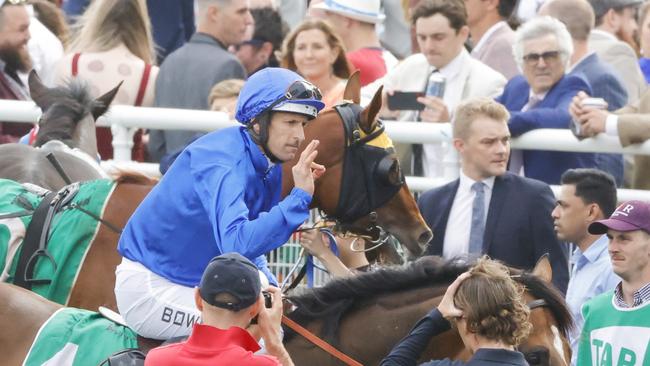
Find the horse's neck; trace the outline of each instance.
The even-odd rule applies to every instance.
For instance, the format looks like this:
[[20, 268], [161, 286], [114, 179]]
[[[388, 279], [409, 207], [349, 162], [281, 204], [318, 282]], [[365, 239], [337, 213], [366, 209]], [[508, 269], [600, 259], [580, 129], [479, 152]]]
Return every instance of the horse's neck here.
[[[363, 364], [379, 364], [380, 360], [406, 335], [416, 322], [440, 302], [446, 287], [438, 287], [422, 288], [382, 294], [360, 306], [342, 317], [337, 334], [339, 349]], [[314, 352], [310, 346], [306, 346], [309, 342], [299, 335], [290, 339], [286, 345], [293, 359], [296, 364], [328, 364], [330, 357], [320, 350]], [[326, 319], [320, 319], [305, 325], [309, 330], [320, 336]], [[427, 350], [426, 355], [434, 354], [431, 350]]]
[[88, 115], [78, 122], [77, 126], [72, 136], [73, 139], [77, 147], [81, 150], [87, 153], [90, 157], [95, 157], [98, 155], [95, 123], [90, 115]]

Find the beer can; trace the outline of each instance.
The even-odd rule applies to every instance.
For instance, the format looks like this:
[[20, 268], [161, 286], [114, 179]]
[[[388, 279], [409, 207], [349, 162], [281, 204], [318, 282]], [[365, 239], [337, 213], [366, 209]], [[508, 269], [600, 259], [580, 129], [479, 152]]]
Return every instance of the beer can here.
[[607, 102], [602, 98], [597, 98], [589, 97], [591, 98], [586, 98], [582, 100], [581, 105], [582, 107], [587, 108], [599, 109], [603, 110], [607, 108]]
[[[603, 110], [607, 108], [607, 102], [602, 98], [597, 98], [589, 97], [591, 98], [586, 98], [581, 101], [581, 106], [584, 108], [601, 109]], [[582, 129], [580, 123], [572, 119], [571, 123], [569, 127], [573, 134], [580, 140], [586, 138], [582, 133]]]
[[443, 98], [445, 91], [446, 79], [440, 72], [433, 72], [428, 79], [426, 90], [425, 92], [426, 96], [434, 96], [439, 98]]

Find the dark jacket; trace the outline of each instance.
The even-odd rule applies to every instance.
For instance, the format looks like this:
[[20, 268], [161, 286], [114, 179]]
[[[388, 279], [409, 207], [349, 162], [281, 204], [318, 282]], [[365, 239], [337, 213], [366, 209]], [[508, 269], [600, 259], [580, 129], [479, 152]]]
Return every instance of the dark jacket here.
[[[425, 349], [431, 338], [450, 329], [450, 325], [448, 321], [444, 319], [438, 309], [435, 309], [418, 321], [409, 334], [393, 348], [388, 356], [381, 361], [380, 366], [415, 366], [421, 354]], [[522, 353], [503, 349], [479, 349], [467, 363], [460, 361], [454, 361], [449, 359], [439, 360], [433, 360], [422, 364], [419, 366], [461, 366], [463, 365], [472, 366], [512, 365], [521, 366], [529, 366]]]
[[[587, 82], [579, 75], [567, 75], [562, 77], [547, 93], [544, 99], [531, 108], [522, 112], [522, 108], [528, 103], [530, 92], [530, 86], [524, 77], [520, 75], [515, 77], [508, 82], [502, 95], [495, 100], [507, 108], [511, 115], [509, 122], [509, 128], [513, 138], [536, 129], [563, 129], [568, 130], [571, 119], [568, 109], [573, 97], [581, 90], [591, 95], [591, 89]], [[596, 168], [595, 154], [538, 150], [523, 150], [524, 166], [525, 175], [530, 178], [541, 180], [549, 184], [559, 184], [561, 175], [568, 169], [575, 168]]]
[[[555, 204], [555, 199], [550, 187], [542, 182], [507, 173], [495, 178], [492, 194], [486, 220], [482, 253], [489, 255], [493, 259], [502, 261], [507, 265], [529, 270], [533, 269], [539, 258], [546, 253], [550, 254], [554, 285], [564, 293], [568, 284], [568, 254], [564, 245], [557, 240], [554, 230], [551, 214]], [[445, 235], [449, 216], [459, 184], [459, 179], [442, 186], [425, 192], [417, 202], [423, 217], [434, 235], [425, 254], [442, 255]]]
[[[245, 79], [245, 70], [236, 57], [225, 49], [225, 46], [212, 36], [204, 33], [195, 33], [188, 42], [168, 56], [161, 66], [156, 82], [154, 107], [205, 110], [209, 110], [208, 97], [212, 88], [216, 83], [228, 79]], [[163, 155], [176, 152], [185, 147], [190, 140], [200, 131], [182, 130], [154, 130], [150, 130], [149, 151], [150, 157], [155, 161], [159, 161]]]

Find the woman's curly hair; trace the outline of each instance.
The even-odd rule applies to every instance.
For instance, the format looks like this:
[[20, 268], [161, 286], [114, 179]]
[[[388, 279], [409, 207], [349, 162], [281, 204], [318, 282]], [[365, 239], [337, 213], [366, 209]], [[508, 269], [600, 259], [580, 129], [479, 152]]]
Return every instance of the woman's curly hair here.
[[484, 256], [478, 260], [475, 266], [470, 269], [470, 276], [461, 283], [454, 297], [455, 306], [463, 312], [463, 317], [466, 321], [468, 331], [479, 335], [487, 339], [500, 341], [509, 345], [517, 346], [527, 337], [531, 330], [532, 326], [529, 320], [530, 311], [525, 302], [523, 295], [524, 289], [511, 278], [507, 267]]

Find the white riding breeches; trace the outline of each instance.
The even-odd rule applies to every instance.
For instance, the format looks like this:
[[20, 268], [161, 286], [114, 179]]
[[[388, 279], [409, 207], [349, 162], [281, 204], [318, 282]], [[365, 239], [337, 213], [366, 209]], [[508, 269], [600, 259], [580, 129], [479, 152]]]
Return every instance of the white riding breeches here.
[[193, 324], [200, 322], [200, 311], [196, 308], [194, 300], [194, 288], [176, 284], [154, 273], [139, 263], [123, 258], [122, 263], [116, 268], [116, 277], [115, 294], [119, 311], [129, 326], [141, 336], [154, 339], [164, 340], [180, 336], [188, 336], [191, 332]]

